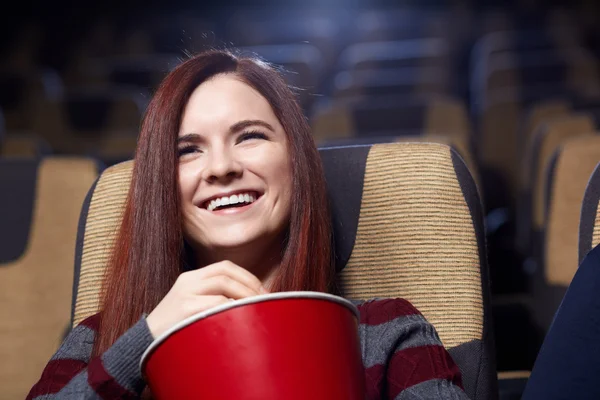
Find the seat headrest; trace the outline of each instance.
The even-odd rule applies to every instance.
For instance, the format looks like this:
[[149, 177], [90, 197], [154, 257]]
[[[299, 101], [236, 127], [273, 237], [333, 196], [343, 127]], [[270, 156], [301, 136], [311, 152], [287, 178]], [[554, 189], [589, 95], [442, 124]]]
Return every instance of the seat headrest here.
[[17, 260], [24, 252], [27, 246], [34, 208], [39, 163], [39, 159], [0, 159], [0, 166], [0, 207], [1, 219], [0, 228], [0, 239], [2, 243], [0, 247], [0, 264], [6, 263]]

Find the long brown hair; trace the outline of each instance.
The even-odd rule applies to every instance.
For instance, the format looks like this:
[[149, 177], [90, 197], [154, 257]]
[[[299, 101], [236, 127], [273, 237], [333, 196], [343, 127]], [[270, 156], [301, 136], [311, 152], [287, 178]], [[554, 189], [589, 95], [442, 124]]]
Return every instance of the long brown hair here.
[[286, 244], [281, 263], [271, 287], [272, 291], [308, 290], [329, 291], [332, 284], [333, 272], [330, 218], [321, 161], [313, 140], [309, 125], [293, 93], [275, 68], [259, 59], [240, 57], [225, 51], [210, 51], [198, 55], [184, 62], [166, 76], [151, 101], [143, 120], [137, 147], [132, 180], [122, 222], [102, 286], [100, 330], [94, 348], [94, 355], [102, 354], [145, 313], [152, 311], [170, 289], [184, 267], [185, 254], [178, 183], [178, 164], [176, 139], [184, 109], [192, 92], [203, 82], [218, 74], [232, 73], [263, 95], [270, 104], [287, 135], [292, 164], [292, 206]]

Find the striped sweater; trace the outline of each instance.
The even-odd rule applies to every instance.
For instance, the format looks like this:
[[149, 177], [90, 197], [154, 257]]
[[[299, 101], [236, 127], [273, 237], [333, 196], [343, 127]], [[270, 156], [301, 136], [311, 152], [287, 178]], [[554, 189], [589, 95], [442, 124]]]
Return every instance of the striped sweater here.
[[[400, 299], [384, 299], [357, 303], [360, 314], [359, 330], [366, 385], [366, 400], [382, 399], [467, 399], [462, 387], [460, 371], [444, 348], [434, 328], [408, 301]], [[26, 399], [139, 399], [146, 385], [140, 374], [139, 361], [143, 353], [153, 340], [144, 316], [107, 351], [99, 357], [91, 358], [94, 336], [98, 328], [99, 318], [97, 314], [85, 320], [72, 330], [44, 370], [39, 381], [32, 388]]]

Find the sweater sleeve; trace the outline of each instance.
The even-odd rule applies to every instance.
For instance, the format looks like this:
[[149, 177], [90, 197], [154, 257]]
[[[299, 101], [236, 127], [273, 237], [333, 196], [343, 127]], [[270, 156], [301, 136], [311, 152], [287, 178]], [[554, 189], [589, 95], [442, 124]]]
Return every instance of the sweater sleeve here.
[[92, 349], [96, 332], [98, 328], [99, 317], [97, 313], [76, 326], [66, 338], [60, 348], [53, 356], [43, 371], [40, 379], [32, 388], [26, 400], [91, 399], [138, 399], [145, 386], [139, 370], [139, 362], [143, 353], [152, 342], [153, 338], [143, 316], [138, 322], [116, 341], [114, 345], [99, 357], [91, 358]]
[[442, 344], [433, 326], [422, 315], [418, 310], [407, 301], [402, 299], [388, 299], [384, 300], [372, 300], [358, 305], [361, 317], [359, 329], [365, 372], [367, 399], [419, 400], [424, 399], [468, 399], [463, 390], [460, 371]]

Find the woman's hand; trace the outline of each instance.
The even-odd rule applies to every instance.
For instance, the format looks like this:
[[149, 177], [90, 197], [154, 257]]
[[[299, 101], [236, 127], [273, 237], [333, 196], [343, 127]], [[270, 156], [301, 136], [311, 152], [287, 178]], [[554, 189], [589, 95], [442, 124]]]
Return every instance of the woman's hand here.
[[155, 339], [164, 332], [179, 322], [195, 314], [225, 303], [229, 301], [267, 293], [260, 280], [248, 271], [229, 261], [222, 261], [199, 269], [183, 273], [178, 278], [172, 288], [152, 312], [148, 315], [146, 320], [152, 335]]

